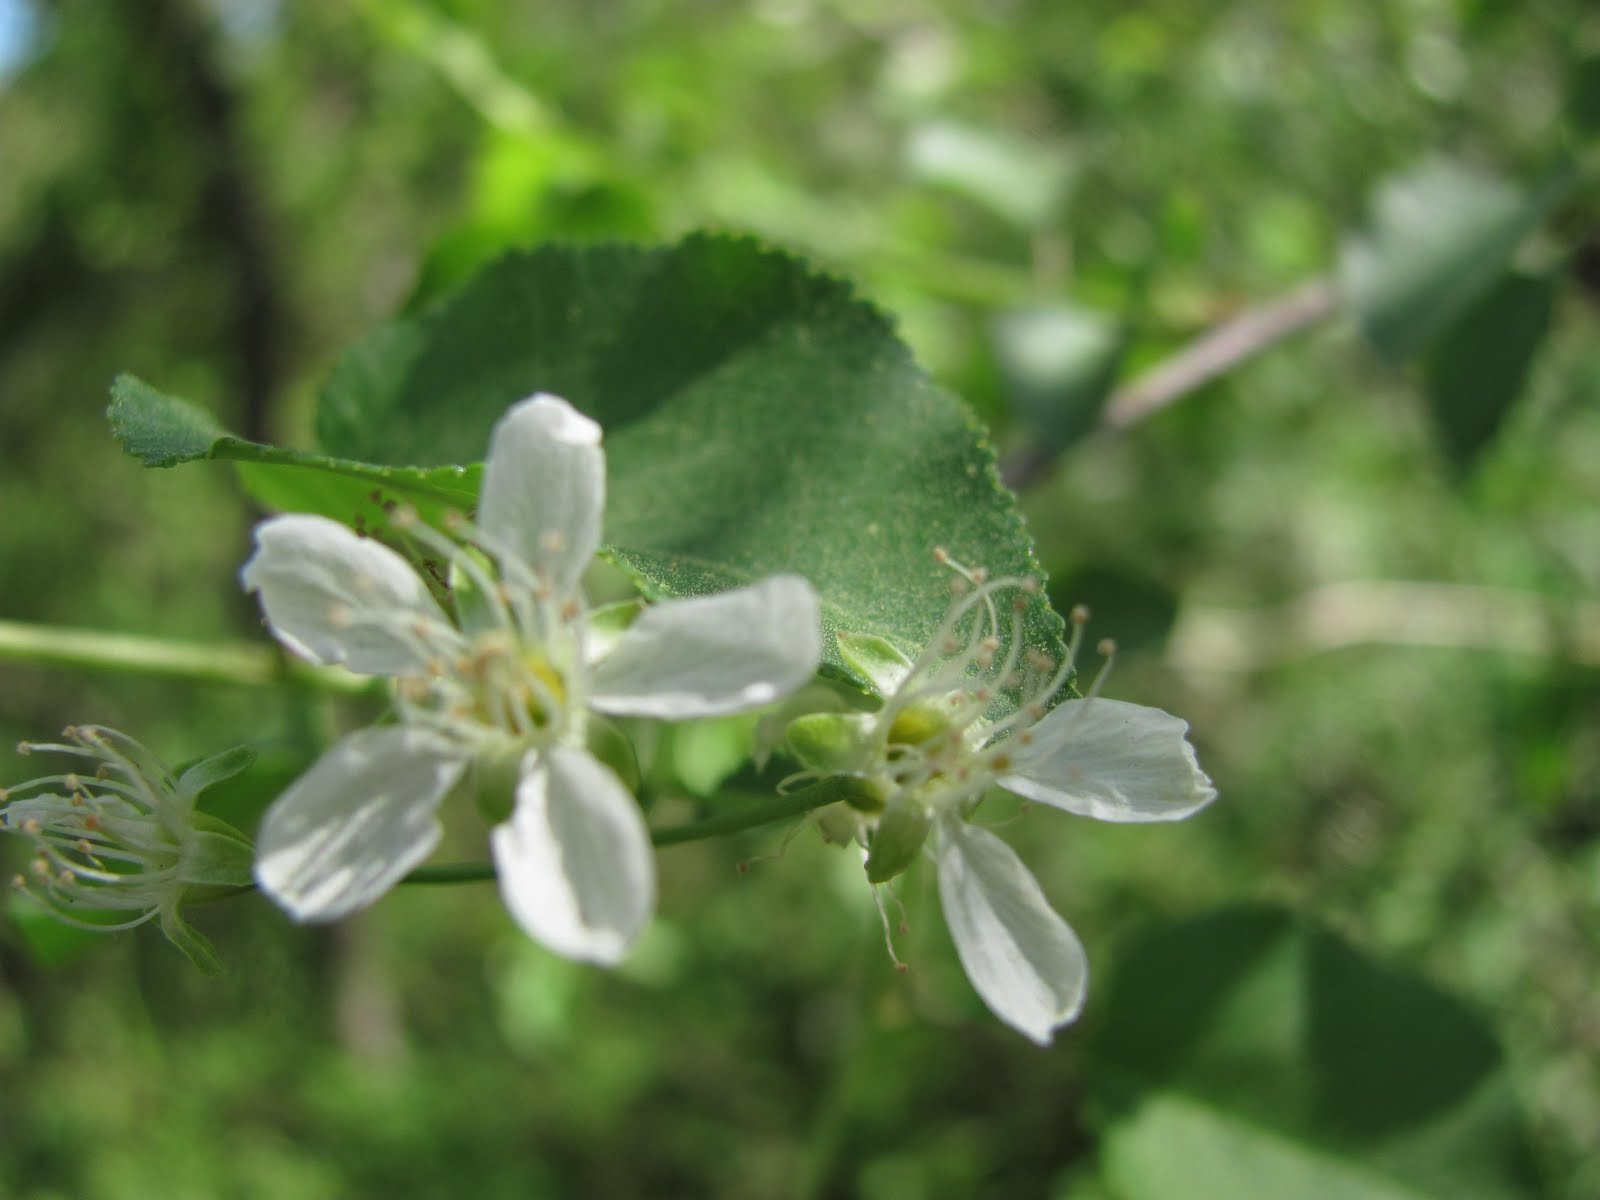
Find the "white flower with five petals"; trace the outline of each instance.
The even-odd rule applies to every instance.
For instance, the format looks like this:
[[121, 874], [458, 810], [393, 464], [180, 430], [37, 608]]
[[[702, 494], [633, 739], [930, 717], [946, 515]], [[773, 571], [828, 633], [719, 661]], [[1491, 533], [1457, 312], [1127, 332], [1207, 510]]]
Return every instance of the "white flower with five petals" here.
[[[1088, 613], [1076, 609], [1068, 652], [1060, 662], [1025, 648], [1023, 616], [1036, 581], [1020, 578], [987, 579], [939, 553], [960, 575], [955, 602], [926, 650], [914, 663], [881, 638], [840, 635], [840, 652], [887, 697], [881, 709], [868, 714], [811, 714], [790, 724], [789, 745], [809, 769], [802, 777], [833, 776], [846, 780], [848, 800], [822, 812], [823, 832], [837, 841], [850, 836], [866, 844], [868, 881], [885, 884], [928, 847], [936, 864], [941, 903], [960, 959], [977, 993], [1000, 1019], [1041, 1045], [1079, 1015], [1087, 992], [1088, 960], [1073, 930], [1051, 907], [1036, 879], [1006, 842], [967, 819], [992, 785], [1057, 809], [1110, 822], [1156, 822], [1183, 819], [1211, 802], [1217, 794], [1186, 738], [1187, 723], [1158, 709], [1086, 695], [1048, 706], [1071, 676]], [[1008, 629], [996, 601], [1004, 596], [1012, 602]]]
[[434, 587], [399, 553], [332, 520], [304, 514], [272, 518], [257, 528], [257, 551], [240, 573], [245, 588], [258, 594], [270, 629], [290, 650], [314, 662], [393, 679], [398, 723], [356, 731], [337, 744], [272, 805], [258, 834], [257, 880], [270, 896], [300, 921], [332, 920], [370, 904], [432, 853], [441, 835], [436, 812], [444, 798], [471, 772], [479, 786], [511, 794], [510, 815], [494, 827], [490, 840], [500, 889], [510, 913], [532, 937], [564, 956], [608, 965], [620, 961], [654, 910], [655, 874], [648, 829], [626, 784], [588, 748], [591, 713], [685, 719], [729, 714], [769, 703], [810, 680], [820, 655], [819, 606], [809, 583], [797, 576], [778, 576], [728, 592], [649, 605], [617, 636], [602, 632], [586, 605], [580, 582], [601, 541], [605, 467], [598, 425], [555, 396], [537, 395], [512, 407], [493, 431], [475, 525], [458, 518], [446, 536], [402, 509], [393, 524], [418, 544], [449, 587]]

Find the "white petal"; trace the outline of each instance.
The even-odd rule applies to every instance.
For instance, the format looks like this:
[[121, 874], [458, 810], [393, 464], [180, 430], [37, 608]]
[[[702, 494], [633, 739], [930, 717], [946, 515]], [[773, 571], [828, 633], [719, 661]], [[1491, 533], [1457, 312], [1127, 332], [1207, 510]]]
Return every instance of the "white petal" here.
[[1087, 990], [1088, 965], [1082, 946], [1066, 922], [1053, 911], [1036, 880], [1008, 845], [993, 835], [951, 816], [940, 821], [937, 855], [940, 897], [959, 958], [974, 988], [997, 1017], [1037, 1043], [1048, 1045], [1056, 1028], [1077, 1019]]
[[1185, 818], [1212, 801], [1218, 793], [1199, 766], [1194, 749], [1185, 737], [1189, 724], [1161, 710], [1120, 701], [1099, 699], [1064, 701], [1034, 727], [1035, 745], [1017, 753], [1014, 773], [999, 778], [999, 785], [1021, 796], [1074, 813], [1112, 822], [1170, 821]]
[[633, 797], [614, 773], [584, 750], [559, 748], [538, 755], [520, 784], [512, 818], [492, 831], [492, 846], [502, 897], [512, 916], [528, 934], [554, 952], [575, 959], [609, 965], [620, 962], [655, 908], [654, 862], [648, 831]]
[[240, 572], [244, 589], [258, 593], [270, 629], [291, 651], [323, 665], [341, 664], [362, 674], [400, 674], [414, 671], [431, 656], [413, 632], [420, 621], [447, 638], [449, 623], [418, 574], [399, 554], [372, 539], [362, 538], [342, 524], [321, 516], [289, 515], [267, 520], [255, 528], [256, 552]]
[[800, 576], [787, 575], [770, 578], [756, 585], [704, 597], [664, 602], [648, 607], [595, 666], [592, 679], [592, 705], [600, 711], [672, 719], [731, 714], [769, 703], [811, 680], [821, 652], [819, 604], [810, 584]]
[[500, 543], [546, 574], [553, 588], [563, 597], [574, 589], [599, 545], [604, 502], [605, 466], [599, 426], [558, 397], [540, 394], [514, 405], [494, 427], [479, 503], [478, 523]]
[[263, 890], [299, 921], [331, 921], [372, 903], [432, 852], [441, 834], [435, 814], [440, 801], [461, 776], [465, 763], [450, 744], [430, 734], [399, 726], [356, 731], [332, 748], [275, 802], [264, 817], [257, 841], [256, 877]]

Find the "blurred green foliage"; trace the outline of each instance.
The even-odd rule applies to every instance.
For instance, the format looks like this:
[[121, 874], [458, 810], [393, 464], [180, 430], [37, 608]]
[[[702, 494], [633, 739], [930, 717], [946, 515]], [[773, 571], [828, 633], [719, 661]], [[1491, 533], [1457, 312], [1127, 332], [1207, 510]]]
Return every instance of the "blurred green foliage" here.
[[[406, 889], [338, 929], [294, 929], [256, 898], [196, 914], [233, 973], [205, 981], [155, 936], [42, 942], [25, 915], [0, 927], [0, 1191], [20, 1198], [437, 1196], [468, 1186], [487, 1196], [1169, 1197], [1198, 1184], [1174, 1148], [1215, 1149], [1215, 1115], [1311, 1096], [1281, 1121], [1328, 1169], [1316, 1187], [1371, 1186], [1372, 1129], [1321, 1117], [1374, 1109], [1319, 1070], [1327, 1043], [1287, 1022], [1307, 992], [1350, 1009], [1338, 1041], [1359, 1063], [1411, 1027], [1466, 1047], [1433, 1082], [1467, 1097], [1466, 1122], [1513, 1100], [1527, 1117], [1529, 1193], [1584, 1200], [1600, 1191], [1600, 553], [1600, 200], [1591, 171], [1508, 256], [1526, 278], [1560, 280], [1524, 372], [1500, 353], [1475, 370], [1436, 341], [1423, 368], [1382, 368], [1344, 322], [1264, 356], [1121, 436], [1084, 436], [1033, 478], [1022, 500], [1057, 602], [1097, 601], [1095, 632], [1126, 637], [1108, 692], [1185, 714], [1223, 800], [1187, 825], [1134, 830], [1024, 818], [1007, 832], [1085, 940], [1096, 975], [1084, 1023], [1043, 1054], [989, 1020], [951, 955], [924, 872], [906, 880], [908, 977], [890, 969], [856, 863], [805, 834], [740, 878], [738, 860], [777, 851], [779, 833], [663, 850], [663, 914], [628, 968], [612, 976], [550, 958], [514, 931], [491, 888]], [[256, 636], [256, 617], [235, 585], [251, 514], [222, 468], [147, 473], [115, 450], [102, 417], [109, 380], [124, 369], [211, 404], [220, 423], [246, 437], [309, 447], [315, 394], [342, 347], [398, 310], [417, 309], [508, 246], [559, 238], [671, 238], [705, 225], [757, 232], [850, 276], [892, 313], [923, 363], [974, 406], [1007, 454], [1084, 433], [1104, 388], [1241, 310], [1333, 270], [1348, 232], [1370, 225], [1375, 188], [1442, 156], [1525, 190], [1592, 150], [1600, 19], [1583, 0], [1082, 4], [787, 1], [522, 5], [508, 0], [34, 2], [32, 39], [0, 96], [0, 618], [199, 638]], [[250, 777], [266, 796], [337, 729], [371, 710], [281, 692], [82, 674], [0, 663], [0, 729], [13, 741], [87, 719], [127, 727], [174, 762], [247, 739], [268, 756]], [[1240, 902], [1267, 903], [1271, 968], [1242, 972], [1207, 1045], [1133, 1062], [1143, 1104], [1117, 1093], [1127, 1029], [1171, 1021], [1227, 973], [1151, 947]], [[1096, 332], [1075, 361], [1045, 358], [1057, 381], [1019, 374], [1015, 333], [1040, 311]], [[1491, 271], [1456, 303], [1460, 355], [1506, 327]], [[1228, 1125], [1259, 1189], [1304, 1166], [1256, 1124]], [[656, 820], [688, 816], [697, 786], [660, 781]], [[678, 778], [704, 777], [684, 736]], [[1391, 1047], [1433, 1062], [1421, 1032]]]

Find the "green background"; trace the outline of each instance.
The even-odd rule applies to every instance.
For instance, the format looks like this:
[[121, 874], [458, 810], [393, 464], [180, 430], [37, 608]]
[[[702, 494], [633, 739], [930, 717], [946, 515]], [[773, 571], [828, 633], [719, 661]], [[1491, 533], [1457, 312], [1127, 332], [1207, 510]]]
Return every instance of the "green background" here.
[[[891, 970], [858, 865], [803, 831], [778, 859], [779, 831], [662, 851], [662, 912], [631, 963], [610, 975], [555, 960], [516, 932], [489, 886], [405, 890], [337, 929], [296, 929], [254, 897], [196, 914], [231, 970], [207, 981], [151, 932], [83, 945], [13, 915], [0, 926], [0, 1195], [24, 1197], [666, 1196], [1035, 1196], [1135, 1200], [1220, 1196], [1594, 1196], [1600, 1125], [1600, 363], [1593, 172], [1572, 184], [1516, 247], [1515, 274], [1439, 301], [1443, 272], [1380, 349], [1433, 332], [1410, 365], [1391, 366], [1339, 315], [1122, 434], [1088, 434], [1110, 376], [1124, 382], [1207, 329], [1338, 269], [1382, 182], [1442, 158], [1535, 193], [1563, 158], [1592, 152], [1600, 26], [1583, 2], [1013, 3], [295, 3], [31, 3], [32, 33], [0, 96], [0, 618], [219, 640], [264, 636], [235, 581], [253, 513], [223, 464], [146, 472], [112, 443], [103, 416], [110, 379], [124, 369], [203, 404], [242, 437], [312, 447], [316, 396], [343, 348], [398, 312], [416, 311], [507, 247], [559, 238], [670, 241], [704, 226], [751, 233], [800, 251], [893, 314], [918, 360], [990, 425], [1003, 462], [1051, 452], [1021, 501], [1058, 606], [1084, 599], [1124, 649], [1107, 693], [1184, 714], [1223, 799], [1192, 822], [1138, 830], [1034, 812], [1005, 831], [1085, 941], [1094, 973], [1086, 1017], [1042, 1053], [992, 1020], [960, 974], [926, 877], [906, 880], [908, 976]], [[190, 685], [0, 662], [0, 732], [11, 741], [88, 719], [127, 728], [176, 762], [246, 740], [264, 750], [246, 809], [372, 708], [269, 689]], [[657, 823], [694, 816], [728, 730], [689, 730], [653, 754]], [[1030, 321], [1083, 353], [1044, 364], [1015, 349]], [[481, 857], [478, 834], [460, 830], [448, 857]]]

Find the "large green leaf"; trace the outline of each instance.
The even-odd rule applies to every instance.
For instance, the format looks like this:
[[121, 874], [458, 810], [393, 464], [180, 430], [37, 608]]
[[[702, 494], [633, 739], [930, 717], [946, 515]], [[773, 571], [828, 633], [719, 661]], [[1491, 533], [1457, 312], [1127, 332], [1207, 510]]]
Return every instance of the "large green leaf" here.
[[1376, 191], [1370, 227], [1346, 239], [1341, 256], [1342, 284], [1362, 330], [1379, 356], [1396, 365], [1410, 358], [1501, 274], [1514, 251], [1566, 192], [1574, 177], [1568, 169], [1558, 171], [1536, 189], [1525, 189], [1450, 160], [1433, 159], [1383, 181]]
[[[819, 588], [829, 629], [882, 635], [908, 648], [925, 645], [949, 603], [949, 573], [934, 562], [934, 547], [995, 573], [1038, 574], [1029, 539], [997, 475], [992, 450], [964, 406], [925, 377], [882, 315], [854, 296], [847, 285], [747, 239], [698, 235], [672, 247], [548, 247], [503, 258], [428, 312], [384, 326], [343, 357], [323, 394], [317, 420], [322, 449], [346, 459], [418, 466], [473, 463], [482, 457], [491, 426], [511, 402], [538, 390], [563, 395], [605, 428], [610, 480], [606, 528], [609, 551], [653, 595], [697, 594], [743, 584], [778, 571], [801, 571]], [[1028, 613], [1029, 641], [1059, 653], [1060, 621], [1040, 598]], [[830, 637], [827, 652], [834, 672], [865, 686], [837, 657]]]
[[1107, 1179], [1122, 1200], [1249, 1200], [1301, 1195], [1355, 1200], [1409, 1200], [1447, 1196], [1464, 1200], [1510, 1200], [1537, 1193], [1521, 1122], [1507, 1090], [1496, 1041], [1481, 1019], [1427, 981], [1374, 962], [1333, 934], [1275, 908], [1251, 908], [1213, 915], [1159, 931], [1131, 952], [1104, 997], [1104, 1018], [1091, 1047]]
[[1429, 349], [1425, 363], [1425, 390], [1434, 429], [1441, 444], [1456, 466], [1465, 468], [1491, 440], [1524, 387], [1536, 355], [1548, 331], [1557, 291], [1555, 277], [1508, 274], [1462, 313]]

